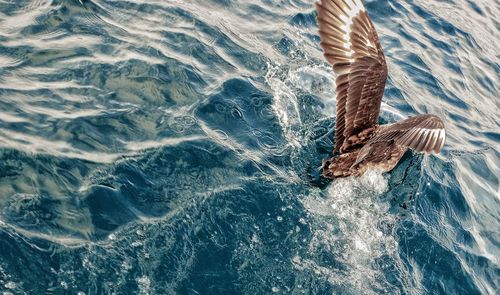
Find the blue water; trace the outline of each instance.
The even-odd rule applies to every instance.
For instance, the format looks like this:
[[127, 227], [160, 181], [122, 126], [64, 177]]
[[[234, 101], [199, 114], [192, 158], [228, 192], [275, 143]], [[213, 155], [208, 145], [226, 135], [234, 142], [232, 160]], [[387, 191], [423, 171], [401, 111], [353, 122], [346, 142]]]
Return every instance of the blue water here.
[[320, 161], [331, 154], [335, 117], [334, 73], [322, 57], [312, 0], [151, 0], [129, 1], [95, 0], [0, 0], [0, 291], [9, 294], [498, 294], [500, 286], [500, 113], [499, 0], [381, 0], [364, 2], [378, 30], [390, 70], [380, 119], [387, 123], [420, 113], [436, 113], [446, 122], [447, 142], [441, 155], [422, 156], [409, 152], [395, 170], [387, 174], [371, 171], [362, 177], [327, 182], [319, 177]]

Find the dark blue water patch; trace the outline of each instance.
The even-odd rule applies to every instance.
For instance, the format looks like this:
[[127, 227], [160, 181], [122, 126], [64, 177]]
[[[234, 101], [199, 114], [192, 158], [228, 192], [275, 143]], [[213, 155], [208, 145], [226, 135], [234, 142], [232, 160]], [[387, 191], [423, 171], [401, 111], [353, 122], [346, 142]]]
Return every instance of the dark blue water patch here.
[[[387, 36], [382, 36], [384, 37], [379, 37], [381, 43], [386, 50], [386, 53], [388, 53], [398, 48], [401, 48], [402, 45], [400, 40], [398, 38]], [[388, 54], [387, 54], [388, 56], [390, 55]]]
[[500, 64], [496, 62], [488, 60], [482, 56], [478, 58], [483, 62], [483, 63], [491, 68], [495, 73], [500, 74]]
[[14, 282], [15, 286], [10, 292], [21, 293], [26, 292], [23, 290], [45, 290], [55, 285], [55, 275], [49, 270], [52, 268], [56, 269], [60, 266], [58, 259], [51, 255], [50, 251], [40, 251], [35, 247], [16, 235], [11, 234], [8, 230], [0, 228], [0, 248], [2, 255], [0, 255], [0, 282], [2, 291], [7, 291], [5, 286], [10, 282]]
[[[129, 235], [118, 235], [114, 247], [97, 245], [77, 250], [60, 252], [55, 255], [60, 264], [53, 266], [53, 273], [64, 273], [65, 269], [80, 269], [59, 278], [64, 280], [74, 290], [88, 290], [89, 294], [97, 294], [105, 290], [125, 291], [136, 290], [137, 284], [131, 282], [143, 272], [152, 283], [150, 288], [156, 293], [170, 293], [213, 292], [217, 294], [230, 290], [234, 294], [266, 293], [276, 286], [289, 291], [295, 286], [320, 293], [331, 288], [313, 274], [297, 274], [284, 271], [290, 267], [290, 259], [297, 250], [293, 245], [302, 243], [302, 239], [309, 239], [310, 234], [306, 227], [297, 222], [300, 216], [296, 216], [295, 212], [301, 205], [280, 199], [278, 191], [283, 190], [271, 184], [251, 185], [234, 190], [214, 194], [205, 201], [197, 203], [167, 223], [162, 223], [149, 227], [146, 231], [136, 226]], [[296, 228], [298, 223], [302, 231], [291, 237], [289, 231]], [[133, 240], [145, 234], [149, 238], [141, 244]], [[126, 244], [136, 245], [134, 251], [129, 250]], [[123, 257], [130, 257], [125, 267]], [[276, 223], [276, 217], [281, 217], [283, 221]], [[107, 284], [114, 280], [113, 287]], [[80, 279], [87, 275], [87, 280]], [[284, 205], [288, 209], [283, 211]]]
[[301, 27], [305, 27], [306, 28], [316, 26], [316, 20], [317, 14], [315, 10], [308, 13], [299, 13], [293, 16], [290, 20], [290, 24]]
[[297, 54], [299, 55], [295, 57], [299, 59], [306, 57], [298, 50], [296, 42], [295, 44], [292, 39], [285, 35], [282, 35], [281, 39], [274, 45], [274, 48], [279, 51], [282, 55], [289, 56], [293, 54]]
[[271, 106], [271, 96], [259, 90], [247, 81], [239, 79], [234, 79], [224, 83], [220, 92], [213, 95], [206, 100], [199, 106], [195, 112], [196, 117], [214, 130], [223, 130], [224, 134], [232, 138], [237, 139], [239, 143], [243, 143], [248, 148], [254, 148], [258, 147], [257, 138], [253, 135], [256, 131], [261, 132], [270, 132], [275, 134], [275, 138], [278, 142], [283, 141], [278, 134], [282, 131], [277, 117], [271, 118], [266, 117], [261, 111]]
[[417, 37], [412, 34], [404, 29], [403, 26], [399, 25], [398, 28], [398, 30], [401, 36], [410, 42], [418, 44], [422, 49], [428, 49], [428, 46], [424, 44], [424, 43], [417, 39]]
[[[414, 207], [424, 223], [419, 225], [415, 224], [413, 218], [402, 218], [398, 231], [401, 249], [405, 249], [401, 257], [405, 260], [411, 257], [412, 261], [424, 262], [422, 255], [427, 257], [425, 267], [430, 273], [436, 273], [438, 277], [448, 280], [455, 278], [460, 280], [468, 278], [468, 270], [461, 267], [460, 262], [454, 258], [452, 249], [457, 245], [466, 245], [471, 248], [478, 247], [474, 239], [468, 231], [462, 228], [472, 219], [472, 213], [466, 205], [466, 200], [457, 186], [457, 181], [446, 172], [454, 169], [451, 163], [440, 164], [431, 162], [429, 166], [432, 170], [432, 179], [423, 180], [409, 192], [415, 197], [412, 201], [415, 205], [405, 206], [404, 214], [408, 207], [411, 213]], [[481, 292], [475, 281], [470, 280], [464, 285], [457, 285], [450, 289], [446, 287], [448, 283], [431, 276], [422, 281], [424, 288], [442, 294], [455, 293], [480, 294]], [[394, 191], [391, 188], [385, 197], [401, 192], [401, 185], [397, 185], [399, 175], [404, 175], [399, 172], [405, 165], [406, 160], [403, 160], [391, 174], [391, 187], [395, 184], [398, 189]], [[444, 233], [431, 225], [438, 223], [440, 227], [446, 227], [453, 230], [451, 241], [444, 239], [444, 245], [435, 239], [443, 240], [435, 235]], [[454, 214], [458, 214], [457, 218], [448, 218], [442, 219], [443, 216], [450, 216], [448, 212], [452, 206]], [[431, 216], [437, 220], [431, 220], [427, 210], [436, 210], [443, 213]], [[468, 256], [479, 263], [484, 260], [480, 257]], [[451, 271], [444, 274], [438, 274], [444, 270], [444, 264]], [[408, 178], [404, 188], [407, 188], [409, 179], [415, 179], [414, 175]], [[491, 268], [486, 276], [492, 276]], [[421, 172], [413, 169], [413, 174]], [[422, 238], [427, 235], [431, 232], [428, 238]], [[412, 266], [408, 265], [410, 271]]]
[[490, 93], [491, 93], [495, 92], [495, 88], [496, 88], [495, 84], [488, 76], [485, 75], [481, 77], [480, 75], [477, 79], [477, 80], [483, 87], [486, 90]]
[[406, 55], [407, 58], [405, 60], [397, 61], [397, 63], [402, 65], [405, 70], [412, 76], [416, 83], [423, 86], [424, 88], [435, 96], [440, 98], [449, 103], [465, 110], [469, 109], [471, 107], [460, 98], [453, 93], [444, 89], [441, 85], [443, 85], [432, 74], [432, 72], [425, 63], [418, 55], [411, 53]]
[[[79, 118], [70, 122], [62, 124], [68, 131], [72, 135], [69, 139], [71, 143], [74, 147], [84, 151], [89, 150], [113, 151], [117, 152], [122, 150], [123, 148], [118, 142], [121, 140], [128, 140], [138, 132], [138, 122], [128, 114], [121, 114], [115, 114], [104, 117], [99, 116]], [[122, 123], [127, 123], [128, 128], [122, 128], [120, 127]], [[112, 137], [106, 135], [110, 132], [116, 135]]]
[[484, 15], [484, 13], [480, 7], [475, 3], [472, 1], [467, 0], [467, 2], [472, 9], [476, 12], [482, 16]]
[[[472, 213], [467, 205], [466, 207], [467, 201], [464, 195], [456, 185], [458, 181], [452, 178], [447, 181], [447, 184], [437, 182], [430, 179], [425, 184], [424, 189], [419, 193], [426, 197], [418, 199], [423, 205], [427, 205], [438, 211], [447, 211], [453, 208], [456, 215], [464, 222], [471, 219]], [[428, 216], [425, 219], [431, 223], [440, 224], [440, 215], [434, 215], [432, 217]], [[460, 229], [457, 219], [450, 219], [448, 222], [452, 223], [453, 228]], [[453, 166], [449, 164], [438, 167], [447, 171], [451, 170]], [[429, 220], [434, 218], [436, 220]], [[420, 210], [421, 207], [417, 206]], [[421, 209], [425, 210], [425, 208], [421, 208]]]
[[[303, 112], [301, 116], [301, 120], [306, 124], [310, 122], [316, 122], [324, 118], [324, 115], [319, 112], [320, 110], [324, 109], [325, 105], [324, 101], [319, 97], [310, 93], [310, 91], [297, 90], [296, 94], [298, 103], [300, 107]], [[310, 88], [313, 92], [321, 87], [327, 81], [324, 79], [319, 79], [316, 81], [312, 81]]]
[[435, 38], [426, 33], [423, 33], [423, 37], [430, 41], [433, 46], [439, 48], [446, 53], [451, 54], [449, 55], [454, 55], [455, 51], [454, 47], [446, 42], [438, 40]]
[[107, 236], [121, 226], [137, 219], [137, 215], [133, 211], [129, 209], [131, 206], [120, 192], [109, 187], [105, 186], [92, 186], [84, 200], [85, 206], [87, 206], [90, 212], [94, 229], [93, 230], [93, 237], [99, 239]]
[[[409, 256], [420, 264], [425, 263], [426, 271], [436, 274], [424, 279], [423, 284], [426, 289], [433, 290], [442, 294], [455, 293], [480, 294], [481, 290], [475, 281], [469, 279], [468, 270], [463, 268], [461, 264], [452, 253], [457, 245], [466, 245], [471, 248], [477, 248], [475, 240], [464, 227], [472, 218], [472, 213], [466, 203], [464, 196], [458, 187], [456, 179], [450, 178], [442, 184], [432, 181], [425, 184], [420, 192], [420, 197], [416, 199], [415, 211], [424, 223], [418, 225], [409, 219], [402, 222], [399, 232], [402, 248], [407, 252], [402, 256], [405, 260]], [[447, 164], [438, 172], [449, 178], [450, 174], [445, 172], [453, 169], [453, 165]], [[450, 288], [445, 280], [453, 280], [453, 278], [467, 283], [454, 286]], [[456, 214], [456, 218], [448, 218], [451, 209]], [[485, 261], [480, 257], [474, 257], [468, 256], [478, 262]], [[429, 210], [434, 210], [440, 213], [432, 215], [428, 214]], [[444, 227], [452, 231], [446, 231], [446, 238], [440, 236], [445, 234]], [[439, 274], [447, 269], [447, 273]], [[428, 258], [423, 259], [422, 255]]]
[[[210, 217], [204, 219], [209, 221], [199, 233], [195, 236], [195, 240], [204, 241], [213, 241], [201, 246], [198, 253], [199, 257], [193, 267], [191, 273], [192, 280], [186, 281], [181, 286], [179, 291], [183, 293], [190, 289], [203, 293], [207, 292], [217, 294], [223, 294], [228, 291], [235, 294], [240, 293], [242, 288], [249, 293], [253, 291], [259, 293], [271, 291], [271, 285], [264, 284], [253, 290], [245, 286], [245, 281], [237, 283], [238, 276], [244, 269], [246, 277], [255, 272], [261, 274], [264, 281], [275, 280], [275, 275], [281, 273], [283, 283], [290, 285], [289, 275], [281, 272], [279, 263], [276, 270], [269, 269], [269, 266], [260, 265], [259, 261], [250, 261], [246, 258], [242, 260], [235, 251], [243, 244], [252, 244], [252, 235], [256, 231], [269, 237], [261, 247], [262, 255], [267, 256], [266, 252], [274, 253], [278, 248], [284, 257], [278, 258], [285, 264], [289, 263], [285, 257], [294, 254], [285, 252], [283, 244], [288, 243], [281, 238], [287, 235], [288, 228], [286, 220], [282, 226], [270, 226], [276, 217], [275, 212], [281, 212], [282, 201], [276, 198], [278, 194], [273, 194], [274, 189], [267, 193], [261, 188], [253, 186], [247, 188], [243, 187], [241, 193], [233, 192], [218, 196], [213, 200], [212, 208], [221, 208], [215, 212], [209, 212]], [[245, 192], [249, 189], [257, 193], [249, 195]], [[208, 228], [216, 228], [215, 233]], [[253, 227], [247, 227], [253, 223]], [[264, 267], [268, 269], [258, 269]]]
[[[316, 140], [312, 141], [307, 145], [304, 145], [303, 149], [299, 152], [293, 153], [292, 158], [281, 158], [285, 164], [293, 168], [295, 172], [307, 185], [313, 187], [324, 188], [330, 184], [331, 180], [326, 179], [321, 176], [323, 160], [330, 159], [333, 155], [334, 142], [332, 129], [328, 129], [321, 127], [320, 128], [321, 137]], [[323, 122], [323, 126], [328, 126], [328, 123]]]
[[[445, 55], [443, 58], [443, 63], [446, 68], [458, 74], [462, 77], [464, 76], [461, 67], [461, 60], [453, 55]], [[462, 79], [461, 84], [462, 88], [464, 88], [465, 84]]]
[[6, 173], [1, 173], [0, 180], [4, 191], [3, 205], [0, 211], [0, 219], [8, 223], [34, 239], [44, 235], [54, 235], [56, 240], [60, 235], [70, 239], [88, 239], [87, 222], [84, 209], [80, 201], [79, 195], [73, 192], [82, 185], [81, 178], [88, 175], [94, 165], [86, 161], [66, 159], [40, 155], [35, 157], [16, 151], [2, 149], [1, 153], [2, 165], [1, 169], [5, 169]]
[[[41, 228], [47, 228], [54, 224], [57, 217], [57, 209], [60, 205], [59, 200], [54, 200], [45, 195], [33, 194], [15, 194], [8, 200], [1, 213], [3, 219], [11, 224], [15, 224], [21, 228], [29, 230], [41, 230]], [[57, 229], [57, 224], [53, 229]]]
[[88, 33], [98, 33], [107, 38], [109, 35], [103, 26], [93, 26], [85, 22], [78, 21], [79, 19], [90, 20], [103, 24], [101, 16], [105, 17], [109, 17], [109, 14], [106, 10], [90, 1], [68, 0], [56, 0], [51, 3], [51, 9], [46, 13], [37, 16], [33, 24], [25, 27], [22, 29], [22, 33], [26, 35], [33, 35], [50, 32], [55, 29], [59, 31], [64, 31], [69, 34]]
[[500, 142], [500, 132], [488, 131], [482, 133], [486, 136], [486, 137], [490, 139], [494, 142]]
[[407, 113], [411, 113], [414, 111], [411, 106], [406, 103], [404, 103], [404, 96], [405, 96], [402, 91], [398, 88], [394, 86], [392, 77], [390, 76], [389, 75], [387, 82], [384, 92], [384, 97], [385, 101], [391, 104], [391, 105], [399, 110], [403, 111]]
[[387, 1], [372, 1], [364, 3], [370, 17], [375, 23], [387, 23], [388, 19], [402, 16], [407, 14], [408, 12], [405, 7], [395, 0], [391, 0]]
[[[500, 181], [495, 173], [492, 173], [491, 169], [487, 169], [484, 167], [488, 167], [488, 163], [485, 161], [487, 160], [482, 157], [482, 153], [476, 153], [470, 155], [468, 161], [470, 164], [469, 166], [473, 173], [480, 175], [484, 179], [485, 183], [491, 184], [493, 188], [498, 188]], [[491, 152], [497, 155], [500, 154], [496, 151], [488, 149]]]
[[[71, 159], [59, 158], [47, 155], [36, 155], [28, 154], [17, 150], [1, 148], [0, 153], [1, 165], [0, 170], [4, 171], [4, 178], [0, 178], [1, 181], [14, 185], [19, 178], [24, 180], [20, 182], [27, 182], [29, 178], [27, 174], [31, 171], [35, 171], [38, 176], [51, 178], [54, 176], [60, 190], [67, 189], [72, 190], [80, 185], [79, 176], [86, 176], [94, 167], [99, 166], [87, 161]], [[30, 180], [36, 182], [36, 177]], [[45, 191], [38, 190], [40, 193]], [[33, 193], [33, 190], [28, 191]], [[79, 175], [74, 175], [74, 173]]]
[[422, 157], [410, 151], [407, 151], [392, 172], [390, 176], [389, 186], [388, 190], [381, 199], [387, 200], [391, 205], [391, 212], [394, 214], [400, 214], [402, 217], [408, 214], [407, 209], [414, 207], [415, 197], [419, 197], [417, 194], [421, 184], [412, 180], [419, 179], [422, 173], [421, 166]]
[[[421, 283], [426, 290], [431, 290], [435, 294], [481, 294], [481, 290], [476, 286], [474, 281], [469, 277], [459, 262], [450, 251], [445, 248], [432, 238], [423, 227], [408, 220], [403, 223], [398, 231], [400, 238], [399, 242], [402, 248], [405, 252], [400, 254], [404, 260], [408, 254], [419, 268], [425, 268], [428, 275], [422, 278]], [[461, 284], [449, 284], [455, 280], [462, 282]], [[412, 264], [407, 260], [408, 265]]]
[[[103, 184], [109, 188], [102, 187], [97, 191], [89, 192], [93, 199], [100, 199], [101, 191], [106, 202], [121, 203], [140, 212], [140, 215], [150, 217], [160, 217], [176, 209], [181, 201], [189, 203], [194, 202], [205, 194], [226, 186], [237, 186], [242, 181], [238, 179], [252, 176], [261, 170], [253, 162], [242, 162], [233, 152], [213, 143], [196, 142], [184, 144], [149, 153], [140, 159], [123, 161], [108, 171], [104, 171], [92, 178], [94, 183]], [[112, 211], [101, 213], [98, 206], [90, 209], [92, 213], [109, 215], [108, 219], [113, 219], [116, 214]], [[120, 219], [122, 225], [132, 220], [125, 207], [123, 211], [126, 216]], [[192, 195], [192, 190], [198, 190], [199, 194]], [[240, 177], [232, 174], [240, 170]], [[232, 182], [225, 179], [232, 175]], [[215, 157], [219, 161], [212, 161]]]
[[480, 126], [477, 121], [473, 120], [457, 114], [452, 114], [448, 112], [445, 113], [451, 118], [454, 119], [457, 123], [458, 128], [472, 135], [477, 136], [477, 132], [476, 130], [480, 129]]

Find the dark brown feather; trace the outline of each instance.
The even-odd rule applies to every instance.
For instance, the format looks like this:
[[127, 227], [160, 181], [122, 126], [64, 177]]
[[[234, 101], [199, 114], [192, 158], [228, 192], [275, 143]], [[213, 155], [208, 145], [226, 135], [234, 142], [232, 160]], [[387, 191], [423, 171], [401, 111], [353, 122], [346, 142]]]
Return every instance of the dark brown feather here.
[[351, 150], [352, 146], [346, 143], [346, 139], [360, 132], [377, 124], [381, 101], [387, 76], [387, 68], [385, 58], [374, 26], [360, 1], [356, 0], [322, 0], [322, 3], [316, 3], [321, 42], [321, 46], [325, 53], [325, 57], [337, 73], [336, 92], [337, 99], [336, 136], [335, 152]]
[[444, 144], [446, 135], [444, 124], [440, 118], [434, 115], [419, 115], [396, 123], [380, 126], [379, 132], [366, 144], [368, 145], [374, 143], [386, 141], [392, 141], [397, 145], [412, 149], [418, 152], [435, 153], [439, 153]]
[[360, 0], [322, 0], [317, 6], [321, 43], [325, 57], [332, 66], [337, 75], [336, 86], [337, 106], [336, 141], [334, 153], [342, 152], [337, 156], [323, 162], [323, 176], [327, 178], [354, 176], [362, 175], [367, 169], [374, 168], [389, 171], [395, 167], [408, 148], [418, 152], [439, 153], [443, 146], [446, 136], [443, 121], [434, 115], [420, 115], [393, 124], [378, 126], [378, 120], [381, 102], [387, 77], [387, 65], [376, 31]]

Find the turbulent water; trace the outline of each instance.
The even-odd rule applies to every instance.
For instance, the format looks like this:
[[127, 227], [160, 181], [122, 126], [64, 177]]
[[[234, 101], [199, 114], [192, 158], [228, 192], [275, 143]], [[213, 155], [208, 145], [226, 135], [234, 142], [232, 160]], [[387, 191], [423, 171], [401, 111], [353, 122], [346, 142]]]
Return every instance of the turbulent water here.
[[377, 29], [388, 61], [389, 75], [380, 119], [386, 123], [417, 114], [432, 113], [444, 118], [448, 140], [441, 155], [422, 156], [409, 152], [395, 170], [387, 174], [371, 171], [361, 178], [349, 178], [328, 182], [319, 177], [320, 162], [332, 153], [335, 116], [334, 74], [320, 52], [313, 0], [148, 0], [130, 1], [96, 0], [0, 0], [0, 290], [5, 294], [377, 294], [498, 294], [500, 286], [500, 59], [498, 54], [500, 37], [499, 0], [386, 0], [364, 1]]

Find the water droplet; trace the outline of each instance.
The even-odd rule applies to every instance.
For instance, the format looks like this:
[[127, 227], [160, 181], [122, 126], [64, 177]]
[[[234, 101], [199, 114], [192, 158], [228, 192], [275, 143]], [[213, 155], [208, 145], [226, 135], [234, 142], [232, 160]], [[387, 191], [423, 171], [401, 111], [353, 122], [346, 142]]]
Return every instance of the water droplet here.
[[149, 290], [151, 282], [149, 278], [147, 276], [143, 276], [139, 278], [138, 277], [137, 282], [138, 282], [140, 291], [142, 291], [141, 293], [145, 293], [144, 290], [145, 291]]
[[193, 116], [187, 115], [183, 116], [182, 119], [183, 123], [187, 126], [191, 126], [195, 124], [196, 123], [196, 119]]
[[253, 106], [258, 107], [259, 107], [263, 105], [263, 100], [262, 98], [258, 96], [255, 96], [251, 98], [251, 102]]
[[243, 119], [243, 115], [241, 111], [236, 107], [234, 107], [231, 114], [232, 114], [233, 117], [241, 119], [242, 117]]
[[131, 269], [131, 267], [127, 261], [124, 261], [121, 266], [122, 271], [127, 271]]
[[217, 111], [222, 113], [226, 112], [227, 109], [225, 105], [224, 107], [224, 105], [220, 103], [216, 103], [215, 107]]

